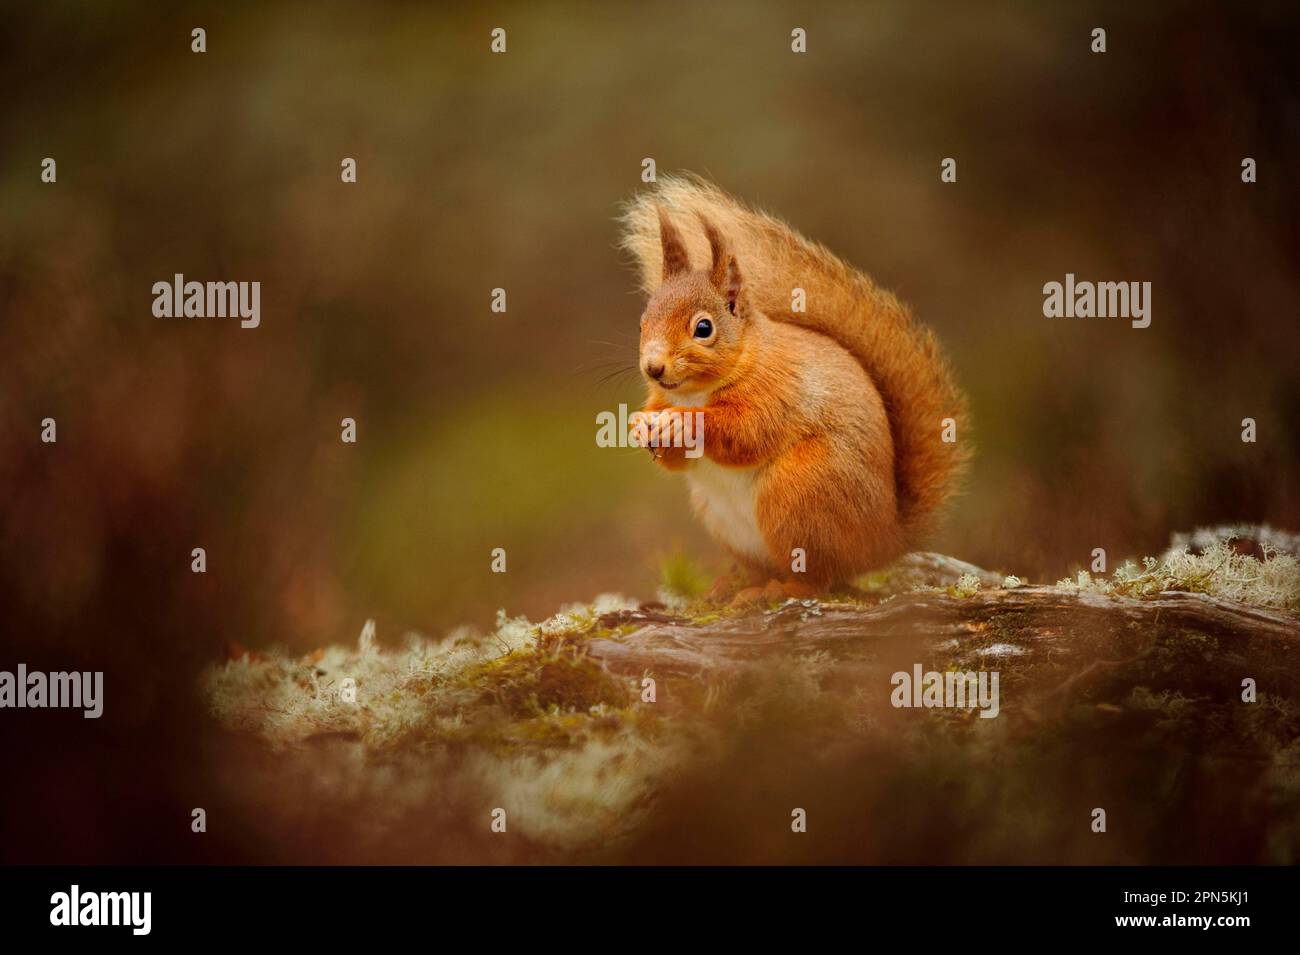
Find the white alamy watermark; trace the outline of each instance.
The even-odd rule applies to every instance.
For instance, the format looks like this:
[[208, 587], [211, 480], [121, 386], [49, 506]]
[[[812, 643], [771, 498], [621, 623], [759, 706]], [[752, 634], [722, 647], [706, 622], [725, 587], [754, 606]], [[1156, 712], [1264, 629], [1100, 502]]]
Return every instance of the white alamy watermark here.
[[1043, 286], [1044, 301], [1043, 310], [1044, 317], [1089, 318], [1093, 317], [1130, 319], [1133, 328], [1147, 328], [1151, 321], [1151, 282], [1106, 282], [1076, 281], [1073, 273], [1066, 273], [1065, 282], [1050, 281]]
[[703, 411], [666, 410], [657, 412], [629, 412], [627, 404], [620, 404], [617, 412], [603, 411], [596, 415], [596, 446], [621, 448], [636, 447], [647, 448], [682, 447], [686, 458], [699, 458], [703, 453], [705, 415]]
[[103, 672], [54, 672], [28, 671], [26, 664], [18, 664], [16, 672], [0, 671], [0, 708], [82, 708], [84, 718], [98, 719], [103, 713]]
[[51, 897], [50, 924], [54, 926], [130, 926], [135, 936], [149, 935], [151, 929], [151, 892], [81, 892], [77, 884], [73, 884], [68, 892], [56, 892]]
[[153, 284], [152, 291], [155, 296], [152, 311], [156, 317], [197, 317], [240, 318], [241, 328], [257, 328], [260, 323], [260, 281], [218, 282], [185, 281], [183, 274], [176, 273], [171, 282], [159, 281]]
[[898, 671], [890, 678], [894, 689], [891, 694], [891, 704], [896, 708], [979, 708], [981, 718], [995, 718], [1000, 711], [999, 692], [999, 671], [924, 671], [920, 663], [914, 665], [912, 672]]

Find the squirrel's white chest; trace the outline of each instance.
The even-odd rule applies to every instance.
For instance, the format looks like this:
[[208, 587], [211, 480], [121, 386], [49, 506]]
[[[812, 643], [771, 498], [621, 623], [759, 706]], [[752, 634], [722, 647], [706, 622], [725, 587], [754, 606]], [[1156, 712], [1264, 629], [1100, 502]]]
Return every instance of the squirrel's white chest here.
[[758, 526], [756, 504], [757, 468], [727, 468], [701, 457], [686, 473], [693, 503], [707, 529], [719, 540], [739, 553], [765, 562], [768, 558], [768, 550]]

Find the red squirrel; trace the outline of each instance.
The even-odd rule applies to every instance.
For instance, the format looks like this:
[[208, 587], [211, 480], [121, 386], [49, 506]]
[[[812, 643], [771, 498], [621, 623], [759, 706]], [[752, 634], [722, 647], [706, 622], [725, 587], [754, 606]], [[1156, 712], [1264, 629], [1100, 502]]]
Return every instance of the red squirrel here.
[[[844, 584], [912, 549], [930, 529], [965, 465], [966, 406], [932, 333], [914, 323], [906, 307], [855, 269], [774, 217], [748, 207], [701, 178], [664, 178], [655, 189], [630, 201], [622, 218], [624, 247], [634, 255], [649, 299], [640, 320], [640, 367], [649, 387], [645, 408], [631, 417], [633, 442], [649, 448], [660, 466], [686, 476], [694, 508], [708, 531], [738, 560], [753, 585], [741, 591], [737, 600], [813, 595]], [[702, 453], [687, 454], [682, 425], [703, 413]], [[725, 577], [710, 594], [716, 598], [731, 594]]]

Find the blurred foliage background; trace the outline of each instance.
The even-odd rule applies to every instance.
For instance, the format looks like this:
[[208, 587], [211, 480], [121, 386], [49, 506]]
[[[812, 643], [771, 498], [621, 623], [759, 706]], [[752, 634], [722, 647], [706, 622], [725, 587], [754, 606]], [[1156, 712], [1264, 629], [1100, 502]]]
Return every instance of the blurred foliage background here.
[[[212, 861], [265, 854], [225, 822], [199, 841], [188, 837], [190, 806], [222, 810], [192, 680], [228, 641], [301, 650], [352, 639], [371, 616], [382, 640], [490, 623], [497, 608], [538, 617], [607, 589], [651, 597], [665, 556], [679, 549], [716, 571], [724, 562], [689, 514], [684, 487], [634, 451], [595, 447], [595, 414], [641, 398], [634, 366], [640, 297], [616, 246], [618, 204], [638, 189], [643, 157], [663, 171], [695, 171], [783, 216], [900, 294], [941, 336], [972, 399], [978, 455], [965, 493], [933, 547], [1032, 579], [1056, 579], [1104, 547], [1112, 557], [1159, 551], [1172, 530], [1237, 519], [1300, 527], [1300, 382], [1295, 373], [1300, 248], [1294, 180], [1300, 121], [1294, 60], [1300, 37], [1293, 4], [805, 3], [496, 4], [481, 8], [409, 3], [41, 3], [0, 9], [0, 606], [7, 665], [106, 670], [106, 717], [9, 711], [3, 763], [16, 773], [0, 818], [2, 856], [27, 861]], [[1152, 281], [1153, 324], [1140, 332], [1119, 321], [1044, 319], [1041, 286], [1069, 272], [1082, 279]], [[153, 318], [151, 284], [180, 272], [190, 279], [262, 282], [262, 324]], [[508, 53], [489, 55], [489, 31], [507, 28]], [[491, 548], [507, 548], [509, 573], [489, 573]], [[43, 417], [58, 419], [58, 444], [39, 443]], [[1108, 29], [1108, 53], [1088, 51], [1093, 26]], [[339, 442], [342, 417], [358, 420], [358, 444]], [[939, 161], [958, 159], [958, 183], [940, 183]], [[807, 29], [808, 54], [790, 53], [792, 27]], [[341, 158], [357, 159], [359, 182], [340, 183]], [[207, 548], [208, 574], [189, 572], [194, 546]], [[1258, 160], [1259, 182], [1240, 182], [1242, 157]], [[495, 286], [508, 289], [508, 313], [488, 310]], [[39, 181], [44, 157], [58, 160], [58, 184]], [[1258, 444], [1240, 442], [1245, 416], [1258, 420]], [[207, 53], [189, 51], [193, 27], [207, 29]]]
[[[1032, 579], [1061, 577], [1102, 547], [1113, 557], [1159, 551], [1171, 530], [1238, 518], [1299, 526], [1300, 381], [1295, 374], [1300, 250], [1294, 186], [1300, 115], [1293, 69], [1300, 34], [1292, 5], [808, 3], [498, 4], [479, 9], [408, 3], [54, 3], [6, 9], [0, 37], [0, 493], [0, 595], [10, 633], [72, 661], [109, 644], [161, 680], [219, 652], [222, 640], [305, 649], [352, 638], [372, 616], [382, 638], [490, 622], [496, 608], [537, 616], [609, 589], [652, 597], [661, 559], [679, 547], [719, 571], [723, 558], [690, 517], [684, 487], [634, 451], [595, 447], [595, 414], [641, 398], [634, 360], [640, 299], [618, 249], [614, 218], [650, 156], [662, 171], [694, 171], [781, 215], [900, 294], [941, 336], [972, 399], [978, 456], [965, 493], [933, 547]], [[1042, 285], [1069, 272], [1082, 279], [1152, 281], [1153, 324], [1043, 318]], [[262, 324], [153, 318], [151, 284], [180, 272], [188, 279], [262, 282]], [[488, 54], [492, 27], [508, 29], [508, 54]], [[58, 445], [39, 443], [40, 419], [58, 419]], [[491, 548], [507, 548], [509, 574], [489, 573]], [[1108, 53], [1089, 52], [1091, 27], [1108, 29]], [[358, 444], [339, 442], [342, 417], [357, 418]], [[791, 27], [807, 29], [808, 54], [790, 53]], [[38, 180], [43, 157], [58, 159], [58, 184]], [[194, 546], [207, 548], [208, 574], [189, 573]], [[940, 183], [939, 161], [958, 159], [958, 183]], [[1258, 160], [1259, 183], [1240, 182], [1242, 157]], [[340, 183], [341, 158], [357, 159], [359, 182]], [[508, 289], [508, 313], [488, 310], [495, 286]], [[1259, 443], [1242, 444], [1240, 421], [1257, 419]], [[207, 29], [207, 53], [189, 51], [194, 26]], [[149, 695], [121, 703], [149, 719]]]

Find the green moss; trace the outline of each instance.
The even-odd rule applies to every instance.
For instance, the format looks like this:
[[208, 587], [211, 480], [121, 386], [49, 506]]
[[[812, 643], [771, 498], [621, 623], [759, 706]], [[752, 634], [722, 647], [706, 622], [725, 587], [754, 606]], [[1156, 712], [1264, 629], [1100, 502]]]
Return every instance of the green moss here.
[[893, 571], [889, 569], [881, 569], [863, 575], [855, 582], [855, 586], [860, 590], [872, 595], [892, 593], [895, 585]]
[[592, 721], [585, 713], [570, 712], [564, 713], [548, 714], [517, 722], [507, 728], [504, 735], [512, 741], [539, 745], [548, 748], [570, 748], [584, 744]]
[[611, 740], [628, 733], [648, 741], [659, 735], [661, 719], [648, 708], [631, 703], [623, 708], [614, 708], [600, 703], [584, 711], [552, 711], [513, 721], [501, 729], [500, 740], [507, 745], [521, 745], [546, 749], [578, 749], [595, 740]]
[[682, 549], [678, 549], [660, 561], [660, 570], [661, 586], [672, 594], [691, 600], [695, 599], [703, 595], [709, 587], [709, 581], [705, 572]]
[[631, 694], [626, 683], [568, 643], [561, 643], [548, 650], [513, 653], [470, 669], [460, 678], [480, 691], [480, 697], [496, 702], [513, 715], [526, 716], [555, 711], [584, 713], [594, 706], [601, 705], [620, 707], [627, 705]]

